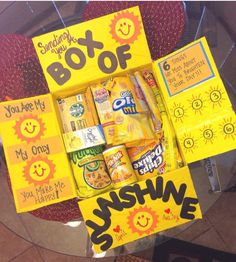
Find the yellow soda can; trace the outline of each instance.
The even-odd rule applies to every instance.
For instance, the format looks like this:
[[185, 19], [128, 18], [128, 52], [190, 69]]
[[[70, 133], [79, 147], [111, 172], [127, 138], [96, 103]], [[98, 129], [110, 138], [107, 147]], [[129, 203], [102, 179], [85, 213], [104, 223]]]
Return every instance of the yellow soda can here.
[[136, 176], [133, 169], [127, 153], [126, 149], [124, 145], [120, 145], [108, 149], [103, 152], [103, 154], [113, 185], [114, 188], [119, 188], [126, 185], [136, 182], [137, 180]]
[[89, 148], [70, 153], [70, 158], [74, 176], [77, 186], [77, 193], [80, 198], [86, 198], [91, 197], [104, 192], [108, 190], [112, 187], [110, 178], [107, 172], [107, 168], [102, 154], [103, 148], [102, 146], [97, 146], [95, 147]]

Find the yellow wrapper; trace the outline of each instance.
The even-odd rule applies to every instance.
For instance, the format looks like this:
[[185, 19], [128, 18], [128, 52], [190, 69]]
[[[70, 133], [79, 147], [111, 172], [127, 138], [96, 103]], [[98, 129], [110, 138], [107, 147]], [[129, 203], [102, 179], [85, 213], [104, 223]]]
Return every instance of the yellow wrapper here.
[[126, 149], [124, 145], [120, 145], [120, 146], [113, 147], [106, 150], [103, 153], [108, 170], [112, 180], [113, 186], [115, 188], [119, 188], [128, 184], [130, 184], [136, 182], [137, 180], [136, 176], [130, 162]]
[[104, 147], [100, 146], [97, 146], [92, 148], [82, 150], [74, 152], [70, 154], [71, 162], [75, 180], [77, 185], [78, 190], [77, 190], [79, 198], [88, 198], [106, 191], [111, 189], [111, 180], [107, 172], [107, 171], [102, 153]]
[[140, 87], [143, 92], [150, 109], [151, 112], [153, 116], [153, 120], [155, 128], [157, 132], [161, 131], [161, 127], [162, 121], [160, 111], [157, 106], [156, 103], [155, 97], [153, 91], [143, 78], [142, 74], [139, 72], [135, 72], [135, 76], [138, 83]]
[[162, 144], [157, 143], [157, 141], [153, 141], [147, 145], [129, 148], [127, 151], [132, 164], [134, 170], [139, 181], [145, 180], [152, 177], [156, 176], [156, 175], [165, 173], [166, 169], [166, 159], [164, 156], [164, 151], [165, 151]]
[[153, 129], [151, 125], [150, 117], [148, 113], [144, 111], [144, 107], [140, 103], [136, 96], [135, 91], [134, 93], [135, 88], [130, 79], [129, 76], [121, 77], [116, 77], [109, 81], [108, 80], [105, 88], [111, 92], [110, 99], [112, 106], [115, 125], [114, 132], [113, 145], [123, 144], [145, 139], [154, 139]]
[[112, 107], [109, 97], [109, 92], [104, 88], [102, 84], [98, 84], [91, 87], [92, 92], [98, 115], [103, 128], [103, 129], [107, 144], [112, 144], [114, 136], [114, 121]]

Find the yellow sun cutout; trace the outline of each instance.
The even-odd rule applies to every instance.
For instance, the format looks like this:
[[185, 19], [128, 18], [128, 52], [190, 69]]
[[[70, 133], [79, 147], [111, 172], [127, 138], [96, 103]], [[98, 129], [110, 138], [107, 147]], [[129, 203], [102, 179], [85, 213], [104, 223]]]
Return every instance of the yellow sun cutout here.
[[44, 135], [44, 131], [46, 130], [44, 124], [41, 119], [37, 116], [32, 114], [28, 115], [26, 115], [22, 116], [18, 121], [17, 119], [15, 126], [14, 125], [15, 132], [19, 139], [23, 140], [21, 141], [26, 141], [27, 143], [34, 142], [39, 139]]
[[132, 43], [136, 40], [137, 40], [139, 33], [140, 35], [141, 27], [141, 23], [139, 20], [138, 16], [135, 16], [132, 12], [126, 11], [121, 11], [123, 12], [116, 14], [111, 22], [110, 28], [111, 28], [110, 32], [112, 36], [112, 38], [121, 44], [128, 44]]
[[128, 219], [128, 224], [134, 234], [136, 232], [140, 235], [146, 234], [148, 235], [156, 228], [158, 221], [158, 217], [154, 211], [146, 206], [142, 207], [140, 207], [137, 209], [135, 208], [132, 212], [131, 210]]
[[221, 133], [223, 134], [225, 140], [228, 139], [232, 139], [233, 141], [236, 137], [236, 121], [232, 119], [232, 117], [231, 117], [227, 119], [224, 119], [222, 123], [223, 124], [220, 124]]
[[38, 156], [37, 157], [33, 157], [31, 160], [27, 161], [27, 165], [24, 168], [24, 176], [26, 180], [29, 184], [39, 185], [48, 184], [51, 178], [52, 179], [53, 178], [55, 171], [55, 166], [53, 162], [46, 157]]

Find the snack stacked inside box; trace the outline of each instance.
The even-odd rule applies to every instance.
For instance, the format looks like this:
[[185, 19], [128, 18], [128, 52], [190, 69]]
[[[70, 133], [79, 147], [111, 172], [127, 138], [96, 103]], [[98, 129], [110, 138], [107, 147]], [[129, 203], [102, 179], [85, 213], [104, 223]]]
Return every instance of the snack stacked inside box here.
[[120, 76], [110, 77], [103, 81], [99, 81], [87, 86], [85, 93], [80, 93], [57, 100], [59, 110], [64, 134], [63, 135], [66, 147], [69, 154], [79, 197], [84, 198], [90, 197], [111, 189], [116, 188], [152, 177], [175, 169], [183, 165], [177, 146], [170, 122], [169, 122], [166, 111], [153, 75], [150, 70], [141, 70], [130, 74], [124, 74]]

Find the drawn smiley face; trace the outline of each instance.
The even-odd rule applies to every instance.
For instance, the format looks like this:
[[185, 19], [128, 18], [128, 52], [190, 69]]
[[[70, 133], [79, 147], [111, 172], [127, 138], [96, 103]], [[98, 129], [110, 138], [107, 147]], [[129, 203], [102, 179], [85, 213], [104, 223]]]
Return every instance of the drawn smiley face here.
[[127, 39], [131, 38], [135, 31], [135, 26], [132, 20], [131, 20], [127, 18], [121, 18], [116, 24], [116, 30], [117, 34], [120, 38]]
[[146, 207], [141, 207], [138, 209], [134, 209], [131, 213], [130, 211], [130, 216], [128, 217], [129, 221], [128, 220], [129, 226], [133, 232], [137, 232], [140, 235], [144, 234], [148, 234], [155, 229], [156, 226], [158, 221], [157, 220], [158, 217], [152, 209], [145, 206]]
[[47, 158], [47, 157], [38, 156], [35, 158], [33, 158], [27, 162], [27, 164], [24, 170], [24, 175], [26, 179], [29, 183], [33, 183], [36, 185], [41, 185], [49, 182], [50, 179], [53, 178], [53, 174], [55, 173], [55, 166], [52, 161]]
[[47, 178], [50, 172], [50, 169], [49, 164], [42, 160], [39, 161], [37, 161], [31, 165], [30, 170], [30, 175], [34, 180], [38, 180], [39, 181], [43, 180]]
[[134, 42], [137, 39], [141, 29], [140, 22], [138, 16], [134, 15], [132, 12], [126, 11], [127, 12], [118, 13], [111, 22], [111, 32], [110, 30], [113, 39], [122, 44], [130, 44]]
[[33, 137], [37, 136], [40, 131], [40, 124], [37, 120], [32, 118], [33, 119], [28, 118], [30, 119], [25, 119], [21, 124], [21, 131], [22, 135], [24, 135], [26, 137]]
[[27, 143], [34, 142], [39, 139], [40, 139], [46, 129], [45, 130], [45, 125], [40, 118], [36, 115], [31, 114], [29, 115], [25, 115], [21, 117], [17, 122], [16, 120], [16, 125], [14, 126], [15, 132], [19, 139], [23, 140], [21, 141], [26, 141]]
[[152, 224], [153, 219], [151, 214], [147, 212], [138, 212], [134, 218], [134, 224], [136, 224], [137, 229], [143, 231], [145, 231], [149, 229], [151, 224]]

